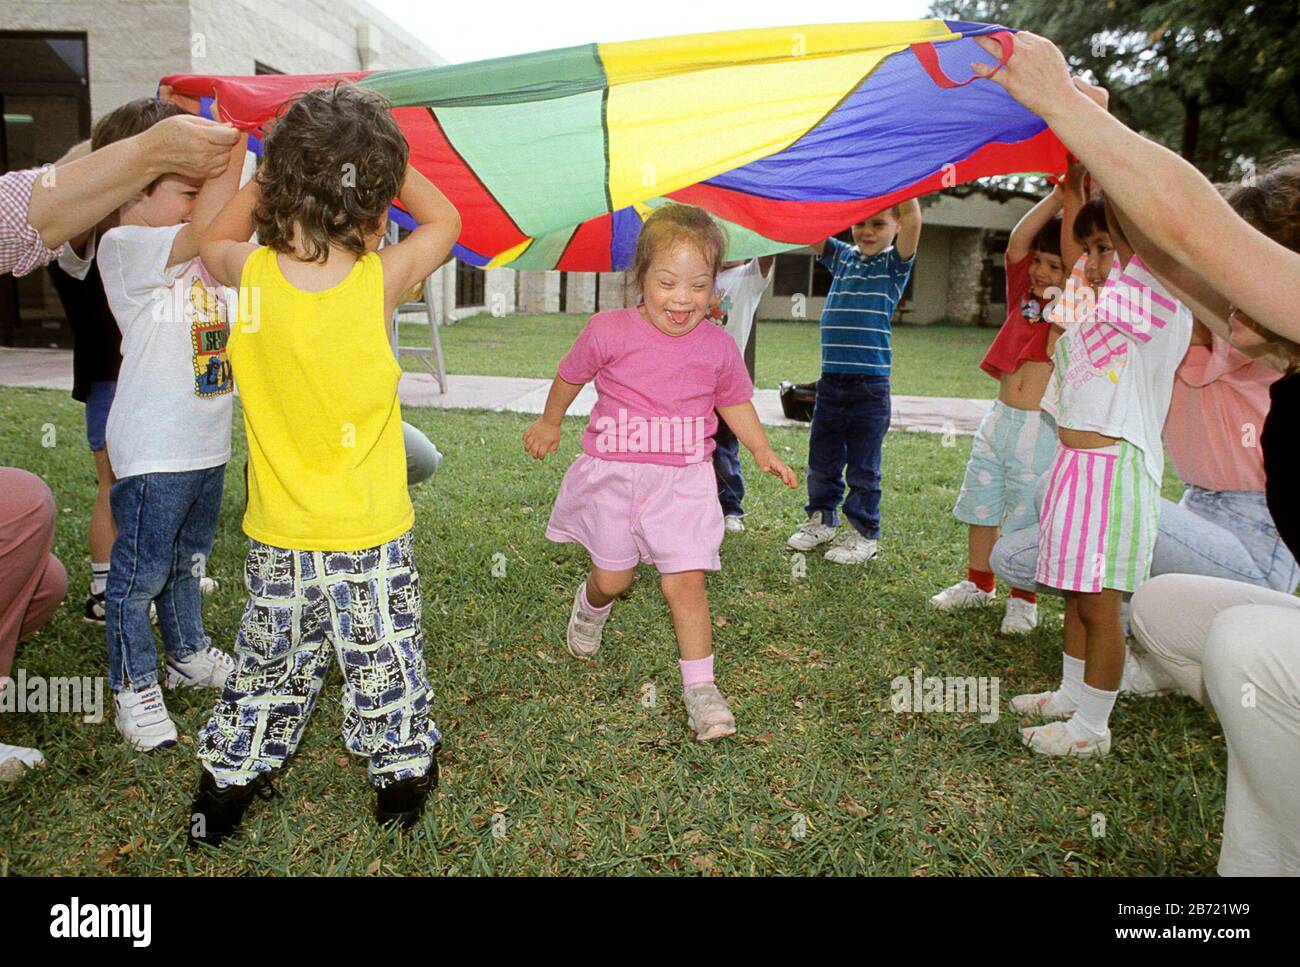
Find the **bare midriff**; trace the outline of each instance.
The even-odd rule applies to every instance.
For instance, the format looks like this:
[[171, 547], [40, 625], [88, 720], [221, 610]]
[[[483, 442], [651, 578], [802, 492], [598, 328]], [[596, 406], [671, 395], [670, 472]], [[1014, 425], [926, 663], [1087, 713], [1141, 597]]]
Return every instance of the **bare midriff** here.
[[1015, 372], [1001, 374], [998, 399], [1004, 404], [1010, 407], [1028, 411], [1038, 411], [1041, 407], [1041, 401], [1052, 372], [1052, 363], [1025, 360]]
[[1058, 437], [1062, 445], [1072, 449], [1078, 449], [1082, 450], [1103, 448], [1115, 445], [1120, 442], [1121, 438], [1109, 436], [1093, 431], [1073, 429], [1064, 427], [1058, 427]]

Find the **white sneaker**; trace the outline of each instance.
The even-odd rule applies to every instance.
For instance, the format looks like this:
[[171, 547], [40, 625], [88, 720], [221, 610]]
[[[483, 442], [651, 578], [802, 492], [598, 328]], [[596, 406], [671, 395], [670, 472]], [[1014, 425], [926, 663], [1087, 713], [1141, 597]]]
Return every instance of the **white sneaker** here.
[[1067, 718], [1074, 714], [1076, 707], [1061, 699], [1055, 691], [1017, 695], [1010, 700], [1010, 707], [1015, 714], [1038, 716], [1046, 719]]
[[726, 533], [740, 533], [746, 530], [742, 517], [735, 515], [728, 515], [724, 517], [724, 529]]
[[207, 595], [212, 593], [219, 588], [219, 583], [211, 577], [204, 576], [199, 578], [199, 589], [201, 595]]
[[603, 627], [613, 609], [601, 615], [588, 610], [582, 606], [582, 590], [585, 585], [585, 580], [575, 593], [566, 635], [567, 647], [575, 659], [588, 660], [596, 654], [602, 643]]
[[983, 590], [969, 580], [964, 580], [945, 589], [929, 598], [929, 606], [942, 611], [956, 611], [990, 606], [996, 602], [996, 592]]
[[829, 541], [835, 537], [837, 529], [823, 523], [823, 512], [814, 512], [790, 537], [787, 542], [787, 546], [797, 551], [807, 551]]
[[1089, 735], [1081, 739], [1075, 738], [1071, 733], [1066, 722], [1058, 721], [1043, 725], [1022, 729], [1022, 741], [1036, 753], [1053, 756], [1074, 756], [1079, 757], [1102, 756], [1109, 753], [1111, 745], [1111, 734], [1108, 730], [1104, 736]]
[[1118, 691], [1142, 697], [1154, 697], [1176, 690], [1176, 684], [1144, 653], [1136, 650], [1130, 646], [1127, 650], [1122, 678]]
[[125, 689], [115, 694], [115, 724], [122, 737], [137, 750], [146, 752], [159, 748], [175, 745], [178, 740], [177, 728], [167, 712], [160, 687], [156, 684], [141, 691]]
[[735, 734], [736, 728], [734, 717], [728, 705], [714, 683], [710, 682], [694, 685], [685, 692], [684, 701], [688, 717], [688, 724], [697, 741], [708, 742]]
[[1001, 635], [1021, 635], [1030, 633], [1035, 629], [1038, 623], [1037, 604], [1017, 597], [1009, 597], [1000, 629]]
[[879, 541], [865, 538], [850, 526], [846, 532], [838, 536], [831, 547], [824, 555], [825, 560], [840, 564], [860, 564], [870, 560], [876, 556]]
[[13, 781], [30, 769], [44, 765], [44, 757], [39, 750], [0, 743], [0, 782], [9, 782]]
[[166, 660], [166, 685], [169, 690], [184, 687], [193, 687], [222, 689], [229, 675], [235, 670], [236, 662], [232, 656], [214, 647], [209, 646], [196, 652], [187, 658], [182, 660], [168, 656]]

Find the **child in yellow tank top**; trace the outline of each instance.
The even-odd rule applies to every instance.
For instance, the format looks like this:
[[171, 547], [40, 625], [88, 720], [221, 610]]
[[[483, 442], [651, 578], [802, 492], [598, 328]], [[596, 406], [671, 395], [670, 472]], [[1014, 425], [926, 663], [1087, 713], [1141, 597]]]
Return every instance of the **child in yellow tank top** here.
[[[460, 231], [459, 215], [439, 191], [408, 164], [408, 147], [382, 96], [341, 83], [303, 94], [272, 128], [258, 174], [221, 212], [202, 241], [202, 253], [217, 281], [240, 290], [228, 352], [242, 403], [249, 453], [246, 582], [249, 598], [236, 643], [237, 666], [198, 741], [202, 772], [189, 823], [190, 842], [217, 845], [236, 830], [252, 798], [269, 792], [269, 774], [294, 753], [335, 654], [343, 671], [344, 737], [348, 751], [368, 758], [370, 782], [378, 789], [377, 820], [409, 826], [417, 821], [437, 777], [435, 724], [423, 650], [419, 580], [412, 549], [413, 509], [406, 491], [406, 461], [397, 389], [400, 372], [389, 343], [389, 321], [402, 294], [444, 262]], [[420, 224], [407, 240], [378, 250], [394, 196]], [[256, 228], [261, 246], [246, 241]], [[356, 178], [339, 177], [350, 164]]]

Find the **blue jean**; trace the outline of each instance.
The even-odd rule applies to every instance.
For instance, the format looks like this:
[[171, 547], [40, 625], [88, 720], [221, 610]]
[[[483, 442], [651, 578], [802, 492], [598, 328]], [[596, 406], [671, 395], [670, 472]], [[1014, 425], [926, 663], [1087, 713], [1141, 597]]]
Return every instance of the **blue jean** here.
[[113, 545], [105, 596], [110, 688], [117, 692], [128, 686], [139, 690], [157, 683], [157, 658], [148, 605], [155, 601], [159, 626], [167, 655], [182, 660], [211, 643], [204, 631], [200, 602], [199, 578], [204, 574], [216, 532], [223, 491], [225, 465], [195, 471], [141, 474], [120, 479], [110, 489], [110, 504], [118, 533]]
[[719, 416], [717, 431], [715, 437], [716, 446], [712, 460], [717, 484], [719, 500], [724, 516], [744, 517], [743, 504], [745, 486], [739, 456], [739, 441], [723, 419]]
[[[824, 521], [835, 527], [839, 522], [839, 506], [842, 499], [844, 515], [855, 529], [868, 539], [877, 539], [880, 533], [881, 465], [883, 441], [891, 419], [890, 378], [824, 373], [818, 382], [809, 440], [808, 499], [805, 513], [822, 512]], [[847, 477], [848, 497], [843, 497]]]
[[[1159, 528], [1150, 575], [1179, 573], [1231, 579], [1291, 594], [1300, 582], [1300, 567], [1279, 536], [1268, 511], [1263, 492], [1214, 492], [1188, 485], [1178, 505], [1161, 499]], [[1027, 590], [1034, 590], [1039, 533], [1036, 526], [1001, 536], [990, 557], [995, 574], [1012, 585]]]

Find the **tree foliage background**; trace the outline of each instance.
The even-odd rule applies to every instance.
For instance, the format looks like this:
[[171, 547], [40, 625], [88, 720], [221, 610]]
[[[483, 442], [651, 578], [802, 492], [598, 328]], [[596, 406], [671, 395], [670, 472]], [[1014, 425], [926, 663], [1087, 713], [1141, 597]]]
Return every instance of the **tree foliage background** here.
[[1087, 0], [935, 0], [930, 16], [1000, 24], [1041, 34], [1057, 43], [1076, 72], [1085, 72], [1111, 91], [1111, 111], [1129, 126], [1179, 152], [1213, 180], [1239, 179], [1286, 151], [1300, 147], [1300, 49], [1295, 32], [1300, 23], [1300, 0], [1267, 0], [1255, 4], [1222, 0]]

